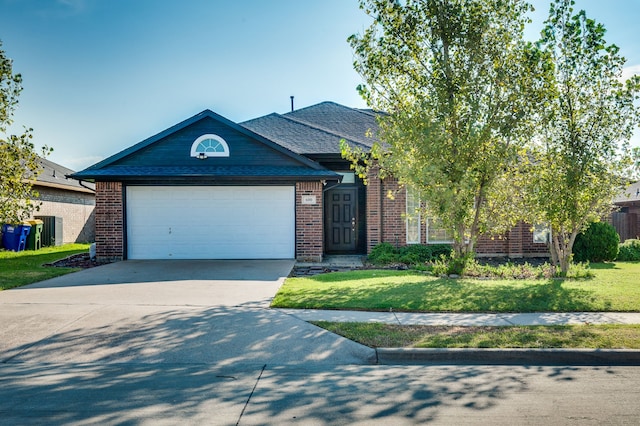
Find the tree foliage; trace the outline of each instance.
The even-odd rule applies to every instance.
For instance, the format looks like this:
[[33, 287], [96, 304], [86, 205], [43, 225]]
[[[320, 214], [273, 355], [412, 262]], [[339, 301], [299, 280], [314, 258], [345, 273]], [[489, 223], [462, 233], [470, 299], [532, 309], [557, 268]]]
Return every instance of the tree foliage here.
[[392, 173], [403, 184], [412, 187], [419, 193], [427, 215], [438, 217], [455, 235], [454, 250], [459, 257], [472, 254], [478, 233], [505, 229], [514, 222], [514, 215], [510, 214], [509, 175], [527, 136], [531, 133], [533, 112], [543, 99], [546, 61], [542, 60], [540, 51], [532, 45], [524, 43], [522, 37], [529, 5], [521, 0], [408, 0], [402, 3], [388, 0], [361, 0], [361, 8], [374, 19], [372, 25], [361, 34], [350, 36], [349, 41], [355, 53], [354, 66], [366, 82], [358, 89], [371, 108], [382, 112], [379, 121], [381, 143], [375, 144], [370, 153], [364, 153], [343, 143], [343, 155], [351, 160], [362, 175], [377, 172], [380, 178]]
[[567, 273], [571, 258], [572, 249], [576, 236], [590, 223], [610, 213], [613, 195], [624, 187], [624, 172], [630, 165], [629, 140], [638, 121], [638, 109], [633, 105], [638, 96], [640, 79], [636, 76], [622, 82], [622, 71], [625, 61], [616, 45], [606, 43], [604, 26], [587, 17], [584, 11], [574, 13], [572, 0], [557, 0], [551, 5], [550, 14], [543, 31], [540, 47], [551, 59], [554, 66], [552, 84], [539, 129], [539, 139], [531, 151], [533, 160], [524, 175], [525, 198], [531, 223], [545, 223], [551, 227], [551, 252], [553, 261], [560, 266], [563, 273]]
[[33, 190], [32, 185], [40, 168], [38, 156], [35, 151], [32, 141], [32, 129], [25, 129], [21, 135], [8, 134], [9, 127], [13, 122], [12, 118], [18, 103], [18, 98], [22, 88], [22, 78], [20, 74], [14, 74], [11, 60], [7, 58], [4, 51], [0, 48], [0, 189], [0, 223], [15, 223], [28, 218], [34, 208], [32, 199], [38, 195]]

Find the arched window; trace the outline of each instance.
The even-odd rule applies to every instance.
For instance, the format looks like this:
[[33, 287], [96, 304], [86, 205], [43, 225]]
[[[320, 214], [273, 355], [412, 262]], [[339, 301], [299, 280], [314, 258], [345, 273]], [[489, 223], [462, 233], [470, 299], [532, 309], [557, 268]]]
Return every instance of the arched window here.
[[191, 157], [194, 157], [203, 159], [209, 157], [229, 157], [229, 148], [225, 140], [219, 136], [214, 134], [205, 134], [196, 139], [193, 143], [191, 149]]

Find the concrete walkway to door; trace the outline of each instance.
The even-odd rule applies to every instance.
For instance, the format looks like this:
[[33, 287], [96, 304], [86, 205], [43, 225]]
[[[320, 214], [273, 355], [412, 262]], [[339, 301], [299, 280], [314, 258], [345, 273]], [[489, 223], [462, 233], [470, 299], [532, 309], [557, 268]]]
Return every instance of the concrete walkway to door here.
[[371, 362], [374, 356], [373, 350], [337, 336], [282, 312], [267, 309], [272, 298], [293, 266], [293, 261], [283, 260], [219, 261], [174, 261], [125, 261], [86, 270], [16, 289], [0, 292], [0, 320], [5, 326], [0, 329], [0, 363], [37, 362], [58, 363], [77, 362], [104, 363], [138, 362], [169, 363], [215, 363], [219, 366], [238, 364], [299, 364], [304, 363], [359, 364]]

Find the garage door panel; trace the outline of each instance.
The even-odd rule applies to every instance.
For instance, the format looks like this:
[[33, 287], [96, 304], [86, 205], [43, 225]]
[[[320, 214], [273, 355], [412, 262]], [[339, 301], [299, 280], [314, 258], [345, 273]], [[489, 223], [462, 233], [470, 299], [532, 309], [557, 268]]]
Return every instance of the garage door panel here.
[[214, 259], [264, 258], [294, 258], [295, 218], [295, 199], [293, 186], [265, 187], [142, 187], [132, 186], [127, 188], [127, 236], [128, 258], [133, 259]]

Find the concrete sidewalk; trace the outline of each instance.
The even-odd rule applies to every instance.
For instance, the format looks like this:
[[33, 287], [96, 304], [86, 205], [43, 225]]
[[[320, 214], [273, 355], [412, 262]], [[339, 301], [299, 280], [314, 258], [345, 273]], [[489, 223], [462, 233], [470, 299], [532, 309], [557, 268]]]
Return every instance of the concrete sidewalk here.
[[543, 312], [539, 313], [501, 313], [497, 314], [485, 313], [415, 313], [393, 312], [376, 312], [329, 310], [283, 309], [276, 309], [280, 312], [288, 314], [305, 321], [353, 322], [376, 323], [403, 325], [485, 326], [543, 325], [610, 324], [640, 324], [640, 313], [602, 312], [584, 312], [562, 313]]

